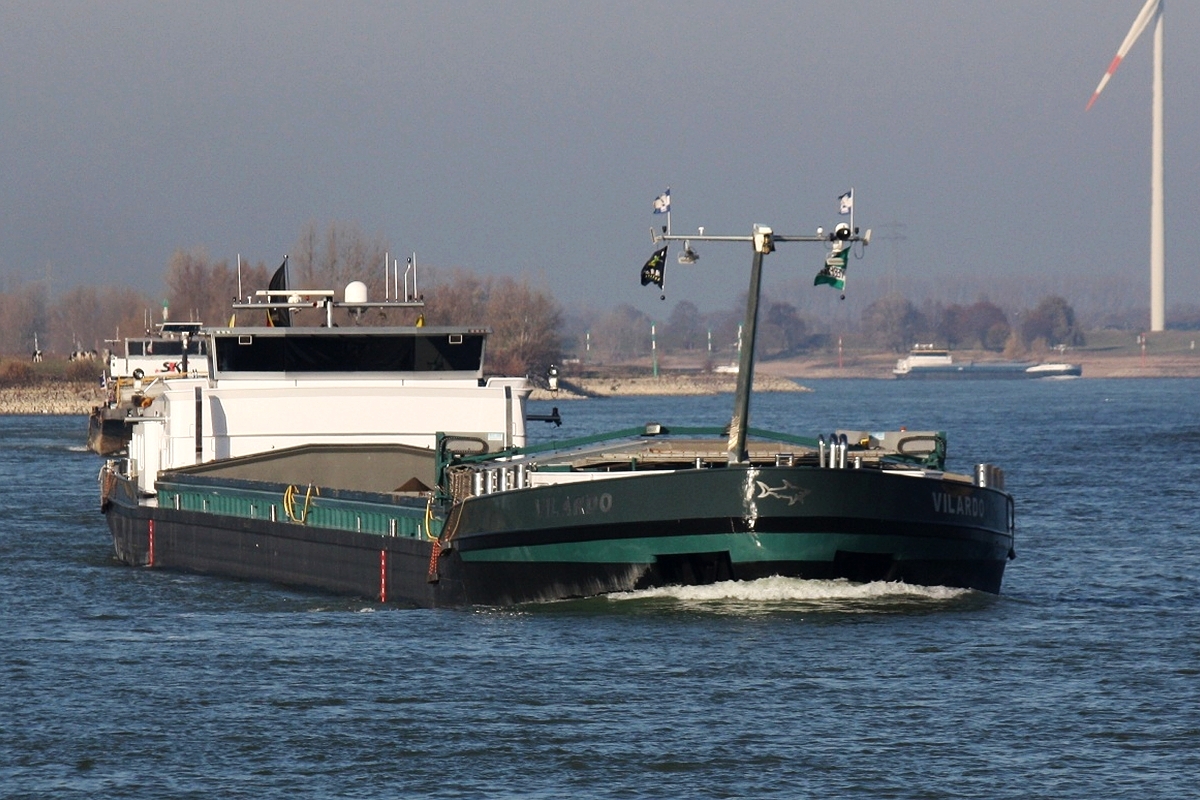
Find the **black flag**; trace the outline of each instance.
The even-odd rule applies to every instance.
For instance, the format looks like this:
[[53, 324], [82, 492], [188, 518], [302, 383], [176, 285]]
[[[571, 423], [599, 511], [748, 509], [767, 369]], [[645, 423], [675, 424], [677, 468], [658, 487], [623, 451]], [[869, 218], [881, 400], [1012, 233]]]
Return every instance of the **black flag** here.
[[643, 267], [641, 273], [641, 284], [644, 286], [651, 283], [655, 284], [662, 290], [664, 283], [664, 270], [668, 246], [664, 245], [661, 249], [657, 250], [646, 263]]
[[[273, 292], [286, 292], [289, 287], [287, 271], [288, 256], [285, 256], [284, 261], [269, 282], [268, 291]], [[268, 312], [268, 325], [272, 327], [291, 327], [291, 317], [288, 309], [270, 308]], [[268, 301], [272, 303], [287, 299], [285, 297], [277, 297], [273, 294], [268, 296]]]

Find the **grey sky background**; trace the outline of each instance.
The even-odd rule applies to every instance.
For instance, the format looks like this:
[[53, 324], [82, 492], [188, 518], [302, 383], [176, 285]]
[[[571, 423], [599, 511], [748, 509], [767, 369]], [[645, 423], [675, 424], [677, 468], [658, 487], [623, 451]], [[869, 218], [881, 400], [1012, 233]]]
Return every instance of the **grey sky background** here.
[[[57, 290], [81, 283], [126, 284], [156, 294], [172, 252], [203, 245], [214, 258], [275, 262], [294, 245], [304, 223], [353, 222], [428, 265], [528, 277], [566, 302], [608, 308], [623, 301], [662, 315], [656, 290], [639, 286], [638, 270], [650, 253], [651, 200], [670, 185], [675, 232], [747, 233], [755, 221], [794, 234], [837, 223], [837, 195], [854, 186], [857, 223], [880, 237], [851, 268], [850, 281], [887, 272], [901, 292], [919, 280], [1021, 279], [1055, 292], [1106, 282], [1148, 307], [1151, 31], [1145, 32], [1090, 113], [1084, 106], [1141, 6], [1141, 0], [993, 2], [842, 0], [838, 2], [289, 2], [39, 2], [0, 5], [0, 277], [10, 282], [51, 278]], [[1176, 2], [1166, 8], [1167, 302], [1199, 302], [1200, 118], [1200, 4]], [[708, 245], [695, 268], [668, 265], [669, 304], [686, 297], [704, 308], [726, 307], [744, 287], [750, 248]], [[811, 283], [824, 254], [812, 245], [789, 245], [768, 260], [772, 279]]]

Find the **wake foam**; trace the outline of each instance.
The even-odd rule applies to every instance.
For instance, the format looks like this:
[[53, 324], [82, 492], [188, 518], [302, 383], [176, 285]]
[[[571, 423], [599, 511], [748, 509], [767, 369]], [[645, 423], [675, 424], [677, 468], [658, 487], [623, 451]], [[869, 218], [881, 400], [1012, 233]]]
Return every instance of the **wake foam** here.
[[675, 602], [682, 606], [718, 609], [723, 606], [744, 610], [750, 605], [760, 606], [765, 610], [784, 610], [788, 607], [810, 609], [880, 611], [892, 606], [933, 608], [978, 594], [970, 590], [937, 586], [931, 587], [892, 582], [852, 583], [844, 579], [830, 580], [809, 580], [776, 576], [750, 581], [728, 581], [698, 586], [672, 586], [605, 595], [612, 602], [646, 601]]

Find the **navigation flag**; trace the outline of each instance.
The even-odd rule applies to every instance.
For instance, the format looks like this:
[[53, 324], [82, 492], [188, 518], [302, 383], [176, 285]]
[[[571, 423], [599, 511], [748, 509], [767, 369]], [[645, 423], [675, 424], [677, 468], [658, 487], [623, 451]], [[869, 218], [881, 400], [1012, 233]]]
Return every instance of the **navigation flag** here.
[[655, 214], [669, 213], [671, 200], [669, 186], [666, 191], [655, 199], [653, 205]]
[[846, 215], [852, 213], [853, 203], [852, 189], [839, 196], [839, 213], [842, 215]]
[[[286, 292], [289, 287], [287, 269], [288, 259], [286, 255], [284, 261], [270, 280], [268, 288], [269, 292]], [[280, 309], [272, 308], [267, 310], [268, 318], [268, 326], [273, 327], [291, 327], [291, 320], [289, 310], [285, 308]], [[286, 300], [286, 297], [280, 298], [272, 294], [268, 296], [268, 302], [277, 302], [281, 300]]]
[[847, 258], [850, 249], [846, 248], [831, 253], [826, 259], [824, 268], [818, 273], [814, 280], [814, 286], [825, 284], [829, 285], [840, 291], [844, 290]]
[[668, 247], [669, 246], [665, 245], [655, 252], [642, 268], [641, 275], [641, 282], [643, 286], [652, 283], [662, 289], [664, 285], [664, 271]]

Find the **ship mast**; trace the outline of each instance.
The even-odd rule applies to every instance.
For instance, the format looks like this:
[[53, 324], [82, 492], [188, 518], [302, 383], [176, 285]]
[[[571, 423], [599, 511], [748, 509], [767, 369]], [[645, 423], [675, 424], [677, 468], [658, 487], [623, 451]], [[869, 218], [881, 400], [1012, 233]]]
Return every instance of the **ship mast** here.
[[768, 226], [755, 224], [750, 235], [735, 236], [705, 235], [702, 227], [699, 234], [679, 235], [672, 233], [669, 218], [661, 233], [651, 232], [655, 243], [677, 241], [685, 241], [685, 256], [680, 257], [680, 263], [692, 263], [698, 258], [690, 246], [690, 242], [748, 242], [752, 244], [753, 254], [743, 329], [743, 340], [739, 360], [738, 377], [727, 447], [729, 464], [743, 464], [749, 461], [746, 443], [753, 383], [754, 352], [756, 343], [764, 256], [774, 251], [776, 243], [799, 242], [823, 243], [832, 248], [833, 255], [837, 256], [851, 247], [855, 243], [869, 244], [871, 233], [870, 228], [860, 236], [858, 228], [853, 226], [853, 206], [850, 205], [850, 223], [840, 223], [828, 234], [818, 227], [814, 235], [794, 234], [777, 234]]

